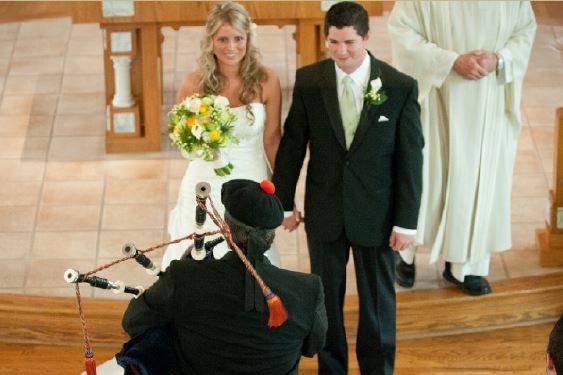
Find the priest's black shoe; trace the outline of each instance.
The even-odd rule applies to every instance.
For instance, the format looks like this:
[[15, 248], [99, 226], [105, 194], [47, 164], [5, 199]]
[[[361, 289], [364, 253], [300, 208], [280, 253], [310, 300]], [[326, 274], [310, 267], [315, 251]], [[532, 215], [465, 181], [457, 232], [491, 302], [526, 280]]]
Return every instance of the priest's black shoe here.
[[401, 257], [398, 252], [394, 252], [395, 262], [395, 267], [396, 281], [399, 286], [406, 288], [412, 288], [414, 284], [415, 278], [415, 264], [409, 264], [404, 261]]
[[446, 266], [442, 276], [448, 281], [454, 284], [460, 288], [464, 292], [468, 294], [477, 296], [480, 295], [485, 295], [491, 293], [491, 288], [489, 283], [484, 277], [471, 275], [466, 275], [463, 282], [461, 282], [455, 278], [451, 272], [451, 266], [450, 262], [446, 262]]

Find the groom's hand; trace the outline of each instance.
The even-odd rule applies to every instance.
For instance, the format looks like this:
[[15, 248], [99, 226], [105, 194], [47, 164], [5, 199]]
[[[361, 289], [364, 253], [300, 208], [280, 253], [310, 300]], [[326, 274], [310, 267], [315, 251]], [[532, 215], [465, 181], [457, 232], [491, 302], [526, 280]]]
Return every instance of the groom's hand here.
[[301, 216], [300, 212], [296, 209], [294, 209], [293, 214], [289, 216], [283, 220], [282, 225], [285, 230], [291, 232], [298, 228], [300, 221], [301, 223]]
[[389, 244], [390, 247], [395, 251], [401, 251], [405, 249], [414, 241], [415, 237], [414, 235], [410, 235], [399, 233], [395, 231], [393, 231], [390, 237]]

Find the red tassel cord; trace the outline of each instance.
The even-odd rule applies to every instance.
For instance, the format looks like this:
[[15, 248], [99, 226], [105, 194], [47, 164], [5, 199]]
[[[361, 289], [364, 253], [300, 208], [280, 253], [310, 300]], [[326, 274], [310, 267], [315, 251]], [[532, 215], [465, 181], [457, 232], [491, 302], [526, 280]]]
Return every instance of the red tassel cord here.
[[93, 356], [93, 352], [89, 349], [85, 351], [85, 364], [86, 374], [89, 375], [96, 375], [96, 365], [95, 360]]
[[281, 300], [277, 294], [270, 292], [266, 297], [267, 302], [269, 310], [269, 317], [268, 326], [271, 328], [275, 328], [280, 326], [287, 320], [288, 316], [287, 311]]

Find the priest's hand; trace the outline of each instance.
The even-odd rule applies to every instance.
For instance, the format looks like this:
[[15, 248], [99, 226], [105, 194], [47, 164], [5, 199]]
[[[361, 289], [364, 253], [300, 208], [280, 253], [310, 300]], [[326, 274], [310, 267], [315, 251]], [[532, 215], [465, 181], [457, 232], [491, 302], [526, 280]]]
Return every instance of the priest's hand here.
[[486, 51], [480, 50], [481, 51], [476, 51], [475, 55], [477, 56], [477, 61], [481, 67], [482, 67], [487, 70], [488, 74], [496, 71], [498, 57], [497, 59], [497, 54]]
[[480, 65], [479, 60], [480, 56], [475, 53], [467, 53], [459, 56], [455, 61], [453, 67], [454, 71], [459, 75], [466, 79], [471, 80], [478, 80], [488, 75], [489, 72], [483, 67]]
[[399, 233], [395, 231], [393, 231], [390, 237], [389, 244], [390, 247], [395, 251], [401, 251], [405, 249], [414, 241], [415, 237], [415, 235], [410, 235]]
[[295, 208], [294, 207], [293, 214], [285, 218], [282, 223], [283, 228], [287, 231], [291, 232], [295, 230], [299, 225], [301, 221], [301, 213]]

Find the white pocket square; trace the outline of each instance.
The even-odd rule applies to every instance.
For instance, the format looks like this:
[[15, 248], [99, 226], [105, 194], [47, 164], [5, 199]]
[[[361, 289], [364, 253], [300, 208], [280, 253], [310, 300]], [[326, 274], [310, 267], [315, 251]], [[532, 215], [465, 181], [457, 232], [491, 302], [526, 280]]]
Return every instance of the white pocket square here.
[[385, 116], [381, 115], [378, 120], [378, 122], [386, 122], [390, 120]]

